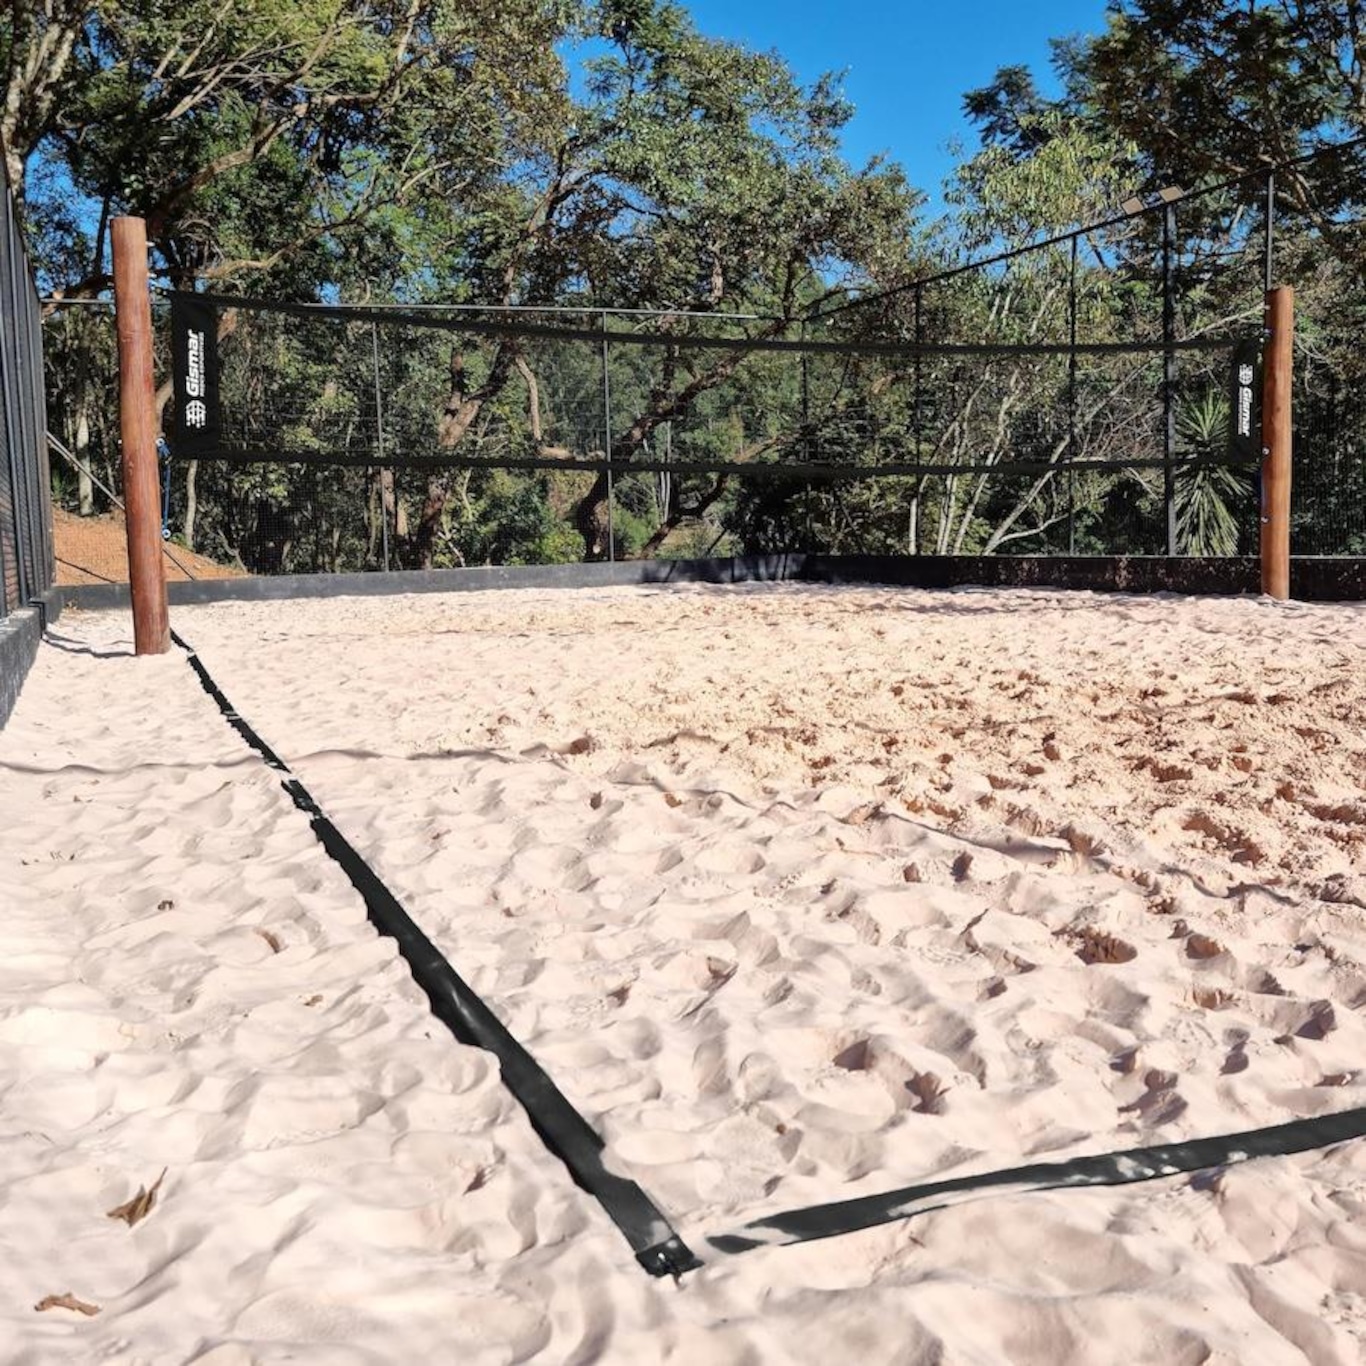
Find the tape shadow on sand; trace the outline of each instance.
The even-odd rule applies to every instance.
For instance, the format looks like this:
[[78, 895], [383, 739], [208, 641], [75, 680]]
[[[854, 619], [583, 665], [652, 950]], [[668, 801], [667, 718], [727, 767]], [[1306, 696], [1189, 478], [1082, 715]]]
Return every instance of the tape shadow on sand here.
[[[314, 834], [364, 900], [370, 920], [380, 934], [392, 938], [435, 1014], [460, 1041], [495, 1054], [504, 1083], [523, 1109], [549, 1151], [559, 1158], [580, 1187], [595, 1198], [626, 1238], [641, 1266], [653, 1276], [680, 1275], [703, 1265], [639, 1184], [608, 1171], [601, 1157], [605, 1143], [525, 1049], [459, 975], [282, 760], [236, 710], [188, 643], [174, 631], [171, 636], [230, 725], [281, 779], [284, 790], [310, 821]], [[1253, 1158], [1293, 1155], [1366, 1137], [1366, 1107], [1232, 1134], [1021, 1166], [910, 1186], [883, 1193], [817, 1205], [753, 1220], [730, 1233], [707, 1237], [709, 1248], [723, 1255], [838, 1236], [913, 1217], [991, 1193], [1016, 1194], [1057, 1189], [1119, 1186], [1230, 1166]]]

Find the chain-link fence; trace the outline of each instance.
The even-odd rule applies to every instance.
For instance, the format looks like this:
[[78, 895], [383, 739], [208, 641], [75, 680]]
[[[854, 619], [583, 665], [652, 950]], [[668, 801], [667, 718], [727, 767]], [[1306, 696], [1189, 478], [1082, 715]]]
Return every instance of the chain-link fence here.
[[1291, 553], [1302, 556], [1366, 556], [1366, 401], [1362, 398], [1366, 374], [1356, 357], [1360, 333], [1356, 331], [1347, 348], [1321, 347], [1313, 333], [1296, 359], [1293, 400], [1294, 440]]

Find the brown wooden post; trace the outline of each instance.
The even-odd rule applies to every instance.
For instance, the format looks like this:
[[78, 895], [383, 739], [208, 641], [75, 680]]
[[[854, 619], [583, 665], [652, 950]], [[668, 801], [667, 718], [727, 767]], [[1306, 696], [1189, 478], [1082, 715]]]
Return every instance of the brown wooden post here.
[[147, 236], [143, 219], [117, 216], [111, 222], [120, 378], [120, 408], [123, 492], [136, 655], [168, 652], [171, 643], [163, 557], [153, 365], [153, 341], [149, 289]]
[[1292, 446], [1293, 288], [1285, 286], [1269, 290], [1266, 296], [1266, 338], [1264, 354], [1260, 549], [1261, 555], [1261, 586], [1264, 594], [1284, 601], [1290, 597], [1290, 525]]

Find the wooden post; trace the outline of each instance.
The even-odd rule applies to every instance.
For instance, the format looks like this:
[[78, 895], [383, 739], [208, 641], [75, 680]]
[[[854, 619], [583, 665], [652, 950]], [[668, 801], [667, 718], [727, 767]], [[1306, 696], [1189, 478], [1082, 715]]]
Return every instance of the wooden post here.
[[122, 446], [122, 473], [130, 585], [136, 655], [168, 652], [171, 643], [163, 558], [153, 366], [153, 339], [149, 293], [147, 237], [143, 219], [117, 216], [111, 223], [120, 379], [120, 415]]
[[1260, 528], [1261, 586], [1264, 594], [1282, 601], [1290, 597], [1290, 527], [1292, 448], [1293, 288], [1286, 286], [1271, 289], [1266, 296], [1266, 338], [1264, 354], [1262, 425], [1261, 523]]

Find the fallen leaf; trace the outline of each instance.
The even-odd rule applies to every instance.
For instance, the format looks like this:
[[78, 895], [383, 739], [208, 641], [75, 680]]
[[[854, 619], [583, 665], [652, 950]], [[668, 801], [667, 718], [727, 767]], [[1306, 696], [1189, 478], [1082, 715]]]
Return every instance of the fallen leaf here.
[[162, 1172], [150, 1188], [140, 1187], [136, 1196], [125, 1203], [107, 1212], [107, 1218], [124, 1220], [131, 1228], [147, 1216], [155, 1206], [158, 1192], [166, 1174], [166, 1168]]
[[1212, 938], [1198, 933], [1192, 933], [1186, 937], [1185, 952], [1187, 956], [1195, 959], [1204, 960], [1218, 956], [1225, 951], [1224, 946]]
[[706, 963], [707, 969], [713, 988], [718, 988], [728, 982], [737, 970], [739, 964], [714, 957], [708, 956]]
[[70, 1310], [89, 1317], [96, 1315], [102, 1310], [99, 1306], [80, 1300], [69, 1291], [63, 1294], [46, 1296], [34, 1306], [35, 1312], [44, 1312], [58, 1308]]
[[304, 1005], [310, 1007], [315, 1006], [320, 1003], [323, 999], [322, 995], [316, 994], [304, 1000]]
[[1087, 926], [1079, 930], [1067, 929], [1057, 932], [1078, 942], [1077, 955], [1086, 965], [1127, 963], [1137, 957], [1137, 951], [1134, 946], [1121, 939], [1093, 926]]
[[267, 943], [274, 953], [280, 953], [282, 950], [282, 942], [278, 936], [273, 932], [264, 928], [255, 927], [253, 931]]

